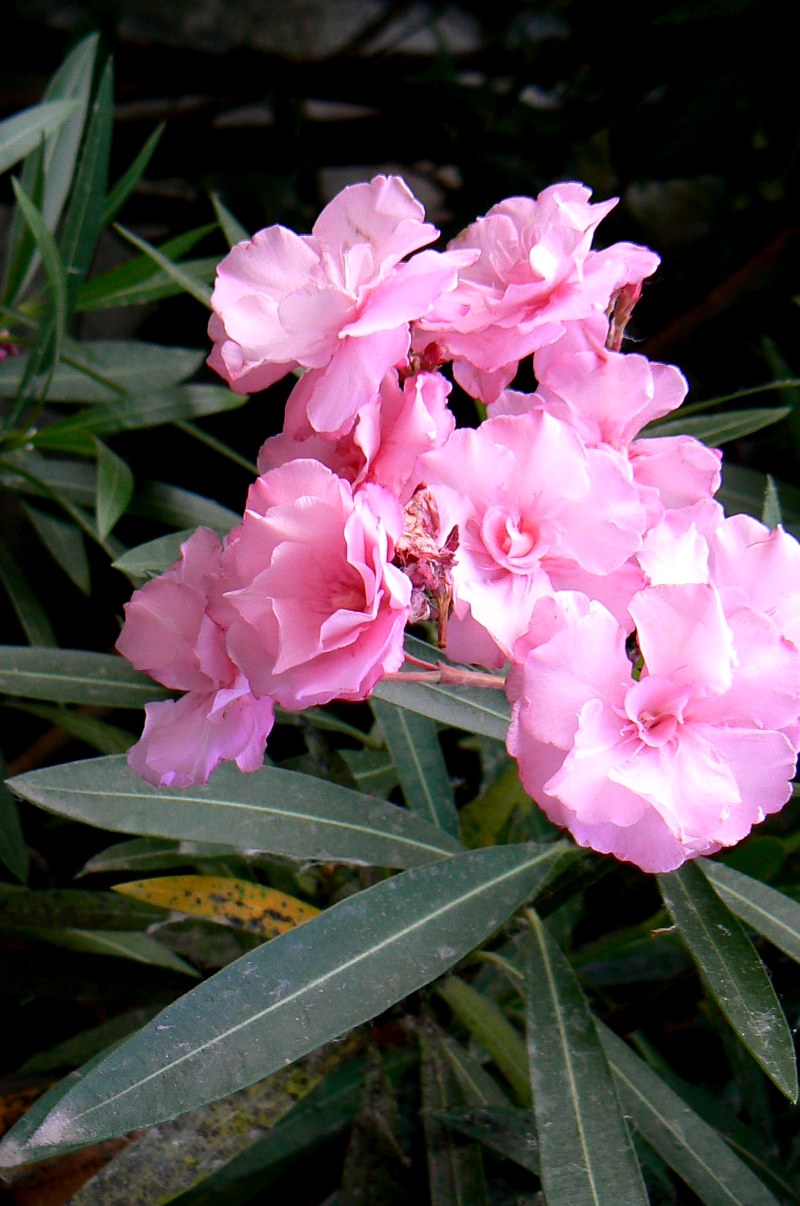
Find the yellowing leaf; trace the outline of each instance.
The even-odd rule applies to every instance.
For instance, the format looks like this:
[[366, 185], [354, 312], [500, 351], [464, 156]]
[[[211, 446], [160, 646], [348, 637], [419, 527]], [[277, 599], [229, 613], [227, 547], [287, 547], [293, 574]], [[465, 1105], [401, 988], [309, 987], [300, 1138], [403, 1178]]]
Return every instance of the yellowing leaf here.
[[248, 881], [232, 877], [195, 875], [180, 875], [147, 879], [115, 885], [114, 890], [142, 901], [253, 933], [267, 939], [291, 929], [317, 915], [318, 909], [283, 892]]

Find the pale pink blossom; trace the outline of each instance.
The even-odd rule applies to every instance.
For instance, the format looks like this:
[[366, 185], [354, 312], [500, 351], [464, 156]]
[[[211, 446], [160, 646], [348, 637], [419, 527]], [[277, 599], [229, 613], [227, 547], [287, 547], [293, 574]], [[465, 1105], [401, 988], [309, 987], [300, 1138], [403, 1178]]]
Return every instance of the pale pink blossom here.
[[257, 699], [227, 653], [225, 630], [208, 614], [222, 592], [221, 543], [216, 533], [200, 527], [181, 547], [181, 558], [172, 567], [137, 590], [125, 608], [126, 622], [115, 647], [136, 667], [171, 689], [189, 692], [177, 701], [167, 700], [147, 705], [143, 735], [128, 753], [131, 768], [154, 785], [182, 787], [203, 784], [220, 761], [234, 760], [241, 770], [253, 771], [263, 764], [265, 743], [274, 721], [274, 707], [270, 698]]
[[403, 664], [403, 632], [410, 610], [411, 582], [391, 561], [404, 528], [400, 503], [382, 487], [368, 483], [357, 491], [317, 461], [300, 459], [289, 462], [260, 477], [250, 489], [244, 519], [229, 541], [222, 561], [228, 580], [238, 585], [227, 591], [218, 615], [226, 630], [228, 651], [259, 697], [270, 696], [285, 708], [298, 710], [336, 699], [365, 699], [378, 679]]
[[507, 686], [514, 707], [507, 748], [519, 763], [522, 783], [552, 821], [569, 829], [578, 843], [634, 863], [650, 873], [670, 871], [686, 860], [738, 842], [765, 816], [780, 809], [791, 794], [800, 693], [800, 654], [766, 615], [744, 608], [726, 618], [718, 591], [707, 583], [646, 588], [630, 604], [642, 662], [638, 682], [626, 652], [626, 632], [603, 607], [581, 594], [567, 592], [538, 602], [528, 632], [518, 646]]
[[265, 441], [257, 459], [260, 474], [294, 459], [311, 458], [318, 460], [355, 487], [369, 481], [384, 486], [403, 502], [407, 501], [418, 482], [416, 463], [420, 454], [442, 446], [454, 429], [455, 419], [447, 404], [451, 385], [440, 373], [420, 372], [407, 377], [401, 384], [394, 368], [385, 375], [378, 394], [359, 408], [353, 425], [345, 435], [335, 438], [313, 432], [302, 410], [296, 411], [289, 401], [284, 432]]
[[424, 209], [399, 177], [378, 176], [368, 183], [350, 185], [324, 208], [308, 237], [279, 226], [270, 227], [234, 247], [218, 267], [209, 333], [215, 344], [208, 362], [239, 392], [264, 389], [298, 366], [311, 370], [296, 386], [314, 430], [341, 434], [351, 422], [358, 408], [376, 394], [388, 369], [406, 359], [410, 341], [410, 322], [421, 317], [442, 293], [455, 287], [458, 269], [474, 259], [476, 252], [420, 252], [404, 263], [403, 258], [431, 242], [439, 232], [424, 220]]
[[[586, 449], [573, 428], [540, 411], [525, 415], [493, 417], [476, 429], [457, 429], [442, 449], [419, 457], [418, 472], [435, 497], [443, 532], [458, 527], [459, 549], [453, 573], [455, 607], [449, 630], [448, 652], [462, 660], [473, 642], [480, 641], [482, 664], [502, 665], [527, 627], [536, 599], [572, 582], [573, 572], [606, 577], [623, 568], [640, 546], [646, 518], [625, 460], [610, 449]], [[490, 650], [475, 629], [479, 625], [497, 646], [488, 662]], [[625, 575], [626, 591], [642, 585], [636, 570], [633, 581]]]
[[632, 244], [619, 244], [601, 253], [590, 250], [594, 229], [617, 201], [589, 204], [590, 190], [577, 183], [563, 183], [544, 190], [537, 199], [514, 196], [493, 207], [449, 244], [455, 250], [478, 250], [478, 260], [460, 271], [458, 287], [441, 298], [418, 324], [416, 346], [423, 346], [426, 338], [434, 339], [446, 355], [454, 359], [454, 375], [465, 389], [490, 404], [511, 381], [521, 359], [559, 338], [567, 323], [605, 314], [617, 292], [625, 285], [651, 274], [660, 262], [655, 254]]

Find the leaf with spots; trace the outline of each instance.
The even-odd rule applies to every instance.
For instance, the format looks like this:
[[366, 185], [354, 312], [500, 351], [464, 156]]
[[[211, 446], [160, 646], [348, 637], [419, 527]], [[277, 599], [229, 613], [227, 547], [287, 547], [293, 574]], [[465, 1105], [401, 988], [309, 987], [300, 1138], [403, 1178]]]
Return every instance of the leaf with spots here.
[[307, 921], [319, 912], [317, 908], [283, 892], [249, 881], [231, 877], [203, 875], [179, 875], [133, 881], [115, 886], [114, 890], [138, 900], [167, 909], [203, 918], [270, 939]]

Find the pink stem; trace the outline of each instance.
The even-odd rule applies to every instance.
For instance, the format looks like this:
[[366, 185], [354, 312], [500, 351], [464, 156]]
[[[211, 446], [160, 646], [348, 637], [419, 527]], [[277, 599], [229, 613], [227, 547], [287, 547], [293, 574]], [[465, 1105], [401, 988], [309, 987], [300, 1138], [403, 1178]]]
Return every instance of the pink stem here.
[[430, 684], [441, 683], [453, 686], [503, 690], [506, 682], [502, 677], [449, 665], [441, 662], [431, 665], [411, 656], [406, 656], [406, 663], [429, 668], [421, 672], [394, 672], [385, 674], [382, 681], [389, 681]]

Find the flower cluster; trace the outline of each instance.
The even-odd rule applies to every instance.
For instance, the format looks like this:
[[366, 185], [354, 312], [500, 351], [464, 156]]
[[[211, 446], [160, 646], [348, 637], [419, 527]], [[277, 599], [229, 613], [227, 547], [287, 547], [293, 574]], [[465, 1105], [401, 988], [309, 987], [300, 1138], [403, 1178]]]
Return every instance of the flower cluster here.
[[[788, 799], [800, 738], [800, 547], [790, 536], [742, 516], [727, 518], [716, 500], [721, 457], [691, 437], [640, 436], [643, 427], [679, 407], [688, 388], [679, 370], [621, 350], [625, 324], [659, 258], [645, 248], [623, 242], [593, 250], [593, 230], [615, 203], [591, 204], [589, 190], [573, 182], [504, 201], [460, 234], [446, 251], [422, 250], [438, 235], [402, 179], [379, 177], [346, 189], [325, 208], [308, 237], [275, 225], [233, 248], [218, 270], [209, 331], [214, 347], [208, 362], [238, 391], [261, 390], [295, 370], [283, 431], [263, 444], [242, 523], [223, 540], [201, 528], [183, 545], [180, 562], [133, 594], [118, 647], [128, 660], [183, 697], [148, 705], [144, 734], [129, 756], [134, 769], [158, 786], [202, 784], [222, 759], [252, 771], [261, 764], [276, 705], [296, 711], [333, 700], [365, 700], [381, 677], [400, 670], [405, 625], [432, 618], [450, 658], [496, 670], [510, 664], [505, 685], [513, 708], [508, 744], [530, 796], [580, 843], [659, 872], [735, 842]], [[488, 415], [476, 428], [456, 428], [443, 366], [450, 363], [454, 378]], [[535, 393], [512, 389], [522, 362], [533, 369]]]

